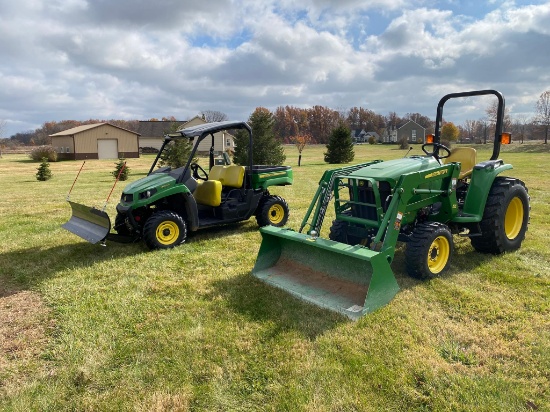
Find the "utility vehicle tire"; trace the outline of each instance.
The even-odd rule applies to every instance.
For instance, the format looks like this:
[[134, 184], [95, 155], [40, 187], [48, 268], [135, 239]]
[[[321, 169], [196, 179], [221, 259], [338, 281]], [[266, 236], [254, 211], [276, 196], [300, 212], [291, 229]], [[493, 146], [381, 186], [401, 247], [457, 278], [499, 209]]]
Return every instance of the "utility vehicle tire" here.
[[185, 220], [179, 215], [171, 211], [159, 211], [151, 216], [146, 222], [143, 229], [143, 237], [146, 244], [150, 249], [166, 249], [171, 248], [185, 242], [187, 235], [187, 230]]
[[120, 235], [127, 236], [131, 235], [131, 231], [130, 230], [125, 223], [126, 217], [124, 214], [119, 213], [115, 218], [114, 230]]
[[436, 277], [445, 271], [449, 266], [454, 250], [452, 234], [447, 226], [441, 223], [435, 222], [426, 222], [417, 225], [412, 234], [410, 239], [407, 244], [405, 252], [406, 263], [408, 274], [412, 277], [420, 279], [424, 279]]
[[289, 208], [287, 202], [282, 197], [271, 195], [261, 201], [257, 208], [256, 217], [257, 222], [260, 227], [270, 225], [278, 227], [281, 227], [285, 225], [289, 216]]
[[525, 237], [529, 221], [530, 199], [525, 185], [521, 180], [505, 177], [496, 177], [488, 195], [483, 217], [480, 223], [481, 236], [471, 236], [471, 243], [475, 250], [484, 253], [500, 254], [518, 249]]

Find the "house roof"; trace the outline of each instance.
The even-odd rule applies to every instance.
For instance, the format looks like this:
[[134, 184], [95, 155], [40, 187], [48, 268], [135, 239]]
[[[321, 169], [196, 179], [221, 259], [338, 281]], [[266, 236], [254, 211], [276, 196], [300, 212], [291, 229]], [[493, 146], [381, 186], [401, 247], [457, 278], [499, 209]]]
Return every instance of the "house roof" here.
[[178, 124], [178, 127], [187, 123], [187, 121], [140, 121], [138, 127], [138, 132], [141, 136], [148, 137], [163, 137], [165, 133], [169, 132], [171, 127], [174, 123]]
[[50, 137], [75, 135], [84, 131], [99, 127], [104, 125], [108, 125], [131, 133], [139, 135], [139, 133], [123, 128], [116, 126], [106, 122], [102, 122], [104, 123], [99, 123], [83, 125], [72, 128], [50, 135]]
[[407, 124], [412, 123], [413, 123], [419, 127], [425, 130], [425, 128], [416, 122], [412, 120], [409, 120], [405, 122], [400, 126], [397, 128], [400, 129], [406, 126]]
[[376, 138], [380, 137], [379, 136], [377, 132], [373, 131], [369, 131], [367, 132], [363, 129], [355, 129], [353, 130], [352, 131], [352, 137], [368, 136], [372, 136]]

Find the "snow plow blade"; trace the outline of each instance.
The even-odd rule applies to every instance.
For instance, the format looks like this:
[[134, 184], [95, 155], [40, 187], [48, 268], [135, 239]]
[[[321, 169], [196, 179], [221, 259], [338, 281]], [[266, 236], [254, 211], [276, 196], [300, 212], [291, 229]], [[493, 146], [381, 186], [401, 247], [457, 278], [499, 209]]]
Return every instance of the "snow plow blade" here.
[[262, 242], [252, 274], [263, 281], [286, 291], [306, 301], [342, 314], [354, 320], [387, 304], [400, 289], [385, 254], [371, 250], [360, 245], [352, 246], [321, 238], [316, 238], [284, 228], [267, 226], [260, 229], [262, 236]]
[[104, 212], [95, 208], [68, 201], [72, 210], [72, 215], [68, 222], [62, 225], [63, 228], [89, 242], [93, 244], [97, 243], [105, 239], [110, 232], [111, 224], [108, 215]]

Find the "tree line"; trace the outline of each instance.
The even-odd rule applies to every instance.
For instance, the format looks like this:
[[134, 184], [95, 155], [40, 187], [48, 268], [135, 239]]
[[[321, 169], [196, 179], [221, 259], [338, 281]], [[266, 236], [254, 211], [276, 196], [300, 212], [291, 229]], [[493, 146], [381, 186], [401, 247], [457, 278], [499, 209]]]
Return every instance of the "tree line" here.
[[[383, 115], [362, 107], [355, 107], [345, 110], [337, 110], [318, 105], [310, 108], [302, 108], [291, 106], [279, 106], [272, 112], [274, 136], [283, 143], [295, 143], [296, 136], [307, 136], [309, 144], [327, 144], [333, 130], [344, 123], [351, 130], [363, 130], [367, 132], [376, 132], [381, 138], [411, 119], [426, 129], [426, 133], [432, 133], [434, 129], [434, 120], [420, 113], [408, 113], [401, 117], [394, 112]], [[543, 139], [547, 144], [550, 127], [550, 90], [541, 94], [535, 105], [535, 115], [531, 117], [521, 114], [511, 116], [508, 109], [505, 114], [505, 130], [511, 132], [515, 140], [521, 142], [531, 139]], [[46, 122], [35, 130], [17, 133], [7, 139], [2, 139], [4, 145], [46, 145], [51, 143], [50, 135], [76, 126], [104, 122], [133, 131], [138, 131], [139, 120], [108, 120], [90, 119], [85, 121], [69, 120]], [[458, 126], [458, 140], [464, 142], [486, 143], [491, 137], [491, 131], [496, 119], [496, 102], [485, 109], [485, 117], [477, 119], [468, 119]], [[210, 110], [200, 112], [206, 121], [216, 121], [227, 120], [227, 116], [222, 112]], [[173, 115], [160, 120], [177, 121]]]

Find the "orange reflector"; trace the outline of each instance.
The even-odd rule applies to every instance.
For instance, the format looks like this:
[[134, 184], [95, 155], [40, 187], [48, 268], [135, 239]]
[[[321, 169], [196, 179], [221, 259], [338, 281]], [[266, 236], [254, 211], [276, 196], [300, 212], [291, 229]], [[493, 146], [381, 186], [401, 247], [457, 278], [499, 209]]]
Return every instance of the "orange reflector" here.
[[430, 144], [433, 143], [434, 143], [434, 135], [432, 134], [428, 134], [426, 137], [426, 143]]
[[501, 134], [501, 144], [510, 144], [511, 142], [511, 133], [507, 132], [505, 132]]

